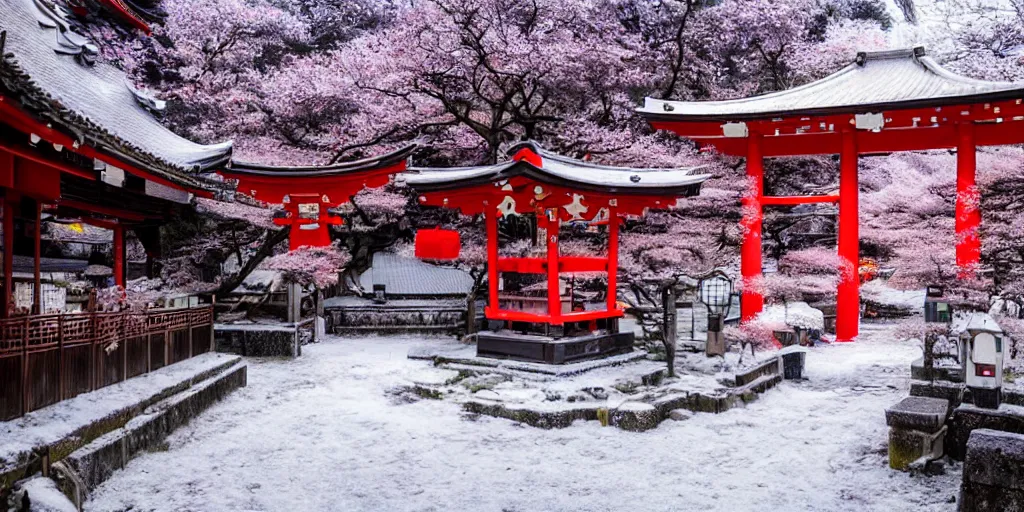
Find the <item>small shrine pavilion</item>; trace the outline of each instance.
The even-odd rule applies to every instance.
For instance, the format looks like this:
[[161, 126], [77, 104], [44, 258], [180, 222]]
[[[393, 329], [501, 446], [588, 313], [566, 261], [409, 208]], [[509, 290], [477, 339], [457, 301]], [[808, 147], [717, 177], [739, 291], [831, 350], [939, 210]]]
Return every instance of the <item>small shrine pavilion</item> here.
[[[911, 49], [858, 54], [852, 63], [828, 77], [793, 89], [743, 99], [720, 101], [670, 101], [648, 98], [638, 111], [654, 128], [672, 131], [720, 153], [747, 158], [747, 175], [757, 188], [744, 198], [745, 215], [740, 270], [746, 284], [759, 277], [762, 271], [762, 212], [764, 207], [819, 203], [839, 203], [838, 252], [849, 264], [838, 290], [837, 309], [837, 337], [841, 342], [856, 339], [859, 329], [858, 155], [933, 149], [957, 150], [956, 261], [963, 275], [969, 275], [979, 263], [981, 211], [971, 206], [976, 195], [976, 147], [1024, 143], [1024, 84], [980, 81], [959, 76], [941, 67], [920, 47]], [[763, 194], [763, 158], [819, 154], [840, 154], [839, 193], [821, 196], [773, 197]], [[750, 320], [762, 310], [764, 299], [747, 285], [740, 300], [743, 320]]]
[[[671, 208], [680, 197], [696, 196], [709, 175], [696, 173], [694, 169], [638, 169], [603, 166], [564, 157], [541, 149], [535, 142], [525, 142], [509, 148], [510, 161], [494, 165], [458, 168], [411, 168], [404, 182], [418, 193], [419, 204], [459, 209], [465, 215], [484, 214], [486, 224], [488, 275], [488, 304], [484, 315], [498, 329], [481, 332], [478, 337], [478, 355], [558, 364], [633, 350], [633, 333], [618, 332], [618, 320], [624, 313], [617, 307], [618, 229], [622, 216], [642, 216], [648, 208]], [[544, 231], [543, 256], [509, 257], [499, 256], [499, 218], [515, 214], [535, 214], [539, 229]], [[595, 310], [575, 310], [563, 299], [559, 275], [576, 272], [606, 272], [608, 286], [604, 308]], [[608, 249], [607, 256], [563, 256], [559, 254], [560, 227], [570, 221], [607, 224]], [[501, 294], [501, 272], [541, 275], [546, 283], [546, 304], [539, 308], [525, 307], [521, 298]], [[428, 258], [449, 257], [459, 252], [444, 245], [458, 242], [458, 237], [443, 236], [437, 247], [429, 247], [433, 241], [419, 235], [444, 230], [421, 230], [417, 237], [417, 255]]]
[[226, 178], [237, 181], [237, 191], [251, 196], [260, 201], [272, 204], [282, 204], [285, 210], [275, 216], [274, 222], [279, 225], [291, 226], [289, 250], [305, 246], [323, 247], [331, 243], [329, 225], [341, 225], [342, 218], [328, 211], [347, 202], [356, 194], [365, 188], [374, 188], [386, 185], [392, 176], [406, 170], [406, 161], [415, 149], [416, 145], [410, 145], [393, 152], [360, 160], [321, 166], [271, 166], [235, 161], [217, 172]]
[[[133, 87], [123, 72], [98, 60], [98, 49], [85, 37], [73, 31], [63, 12], [40, 0], [0, 0], [0, 183], [2, 198], [2, 249], [0, 301], [0, 422], [212, 349], [212, 307], [182, 308], [170, 311], [137, 313], [128, 311], [67, 313], [46, 308], [41, 294], [42, 224], [52, 222], [89, 224], [113, 231], [113, 281], [125, 285], [125, 233], [132, 230], [147, 252], [159, 256], [159, 226], [189, 208], [193, 196], [212, 197], [218, 184], [202, 175], [229, 162], [233, 144], [199, 145], [172, 133], [153, 116], [163, 108], [163, 102]], [[32, 262], [31, 307], [17, 310], [13, 307], [15, 260]]]

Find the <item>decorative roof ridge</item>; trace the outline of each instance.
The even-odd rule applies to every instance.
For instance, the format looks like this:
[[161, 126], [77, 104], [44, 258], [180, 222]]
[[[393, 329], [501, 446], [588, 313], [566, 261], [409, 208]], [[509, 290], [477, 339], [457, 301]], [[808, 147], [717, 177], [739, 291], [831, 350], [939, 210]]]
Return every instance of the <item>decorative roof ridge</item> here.
[[396, 150], [383, 154], [352, 161], [325, 165], [285, 166], [266, 165], [257, 163], [240, 161], [232, 159], [224, 170], [225, 172], [268, 176], [283, 175], [299, 177], [309, 176], [328, 175], [350, 172], [357, 172], [395, 165], [409, 158], [414, 151], [418, 148], [418, 144], [410, 144]]
[[705, 165], [655, 168], [656, 167], [636, 167], [601, 164], [574, 158], [547, 150], [537, 141], [532, 139], [515, 143], [506, 150], [506, 154], [511, 157], [522, 149], [528, 149], [541, 156], [542, 160], [549, 159], [571, 165], [599, 170], [626, 172], [674, 172], [685, 171], [691, 174], [706, 167]]
[[856, 63], [862, 65], [867, 62], [872, 61], [901, 59], [925, 57], [927, 53], [924, 46], [916, 46], [909, 48], [904, 48], [876, 51], [865, 51], [857, 52], [855, 60]]

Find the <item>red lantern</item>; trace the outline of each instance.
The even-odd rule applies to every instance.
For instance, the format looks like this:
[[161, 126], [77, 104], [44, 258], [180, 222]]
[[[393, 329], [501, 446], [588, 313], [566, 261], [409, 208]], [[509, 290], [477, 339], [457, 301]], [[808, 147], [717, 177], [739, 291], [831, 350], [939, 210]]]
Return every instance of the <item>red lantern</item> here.
[[420, 259], [441, 260], [453, 260], [459, 257], [461, 247], [460, 236], [457, 231], [438, 229], [422, 229], [417, 231], [415, 239], [415, 256]]

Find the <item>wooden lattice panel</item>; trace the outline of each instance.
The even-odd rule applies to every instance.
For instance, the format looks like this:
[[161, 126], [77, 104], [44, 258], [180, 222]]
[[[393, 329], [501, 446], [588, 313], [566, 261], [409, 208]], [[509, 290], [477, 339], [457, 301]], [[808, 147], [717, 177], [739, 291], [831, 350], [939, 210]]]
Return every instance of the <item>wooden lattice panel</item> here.
[[0, 354], [9, 353], [14, 353], [22, 351], [27, 329], [26, 318], [13, 318], [15, 319], [0, 320]]
[[146, 315], [136, 314], [126, 314], [124, 326], [124, 338], [132, 338], [141, 337], [147, 335], [149, 331], [148, 318]]
[[211, 325], [213, 321], [213, 314], [212, 307], [204, 307], [200, 308], [196, 308], [189, 310], [189, 323], [191, 327], [197, 327]]
[[175, 311], [149, 314], [149, 332], [163, 332], [183, 329], [188, 327], [189, 315], [189, 310], [179, 310]]
[[97, 342], [105, 345], [113, 342], [122, 340], [124, 332], [124, 319], [126, 315], [122, 313], [97, 313], [95, 320], [95, 338]]
[[46, 315], [44, 316], [31, 316], [28, 324], [28, 334], [27, 338], [29, 350], [40, 349], [55, 346], [60, 342], [60, 319], [59, 315]]
[[85, 314], [71, 314], [69, 315], [64, 315], [62, 321], [62, 331], [63, 337], [62, 342], [64, 346], [85, 344], [94, 342], [95, 334], [93, 327], [93, 315]]

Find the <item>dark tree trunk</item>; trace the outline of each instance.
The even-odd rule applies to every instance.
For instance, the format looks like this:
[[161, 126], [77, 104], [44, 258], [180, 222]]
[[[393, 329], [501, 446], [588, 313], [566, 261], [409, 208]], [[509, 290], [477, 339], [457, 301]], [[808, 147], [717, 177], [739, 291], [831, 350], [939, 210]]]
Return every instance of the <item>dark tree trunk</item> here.
[[255, 254], [249, 259], [238, 273], [224, 280], [214, 294], [219, 299], [224, 297], [235, 289], [268, 257], [272, 256], [275, 247], [287, 239], [290, 232], [290, 227], [284, 227], [283, 229], [268, 233], [262, 244]]

